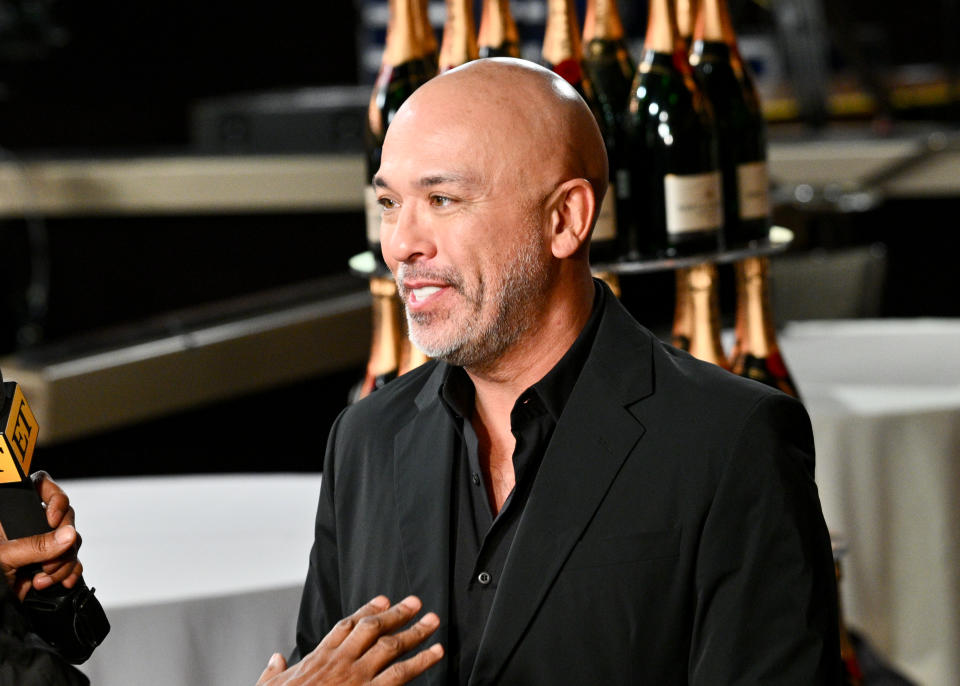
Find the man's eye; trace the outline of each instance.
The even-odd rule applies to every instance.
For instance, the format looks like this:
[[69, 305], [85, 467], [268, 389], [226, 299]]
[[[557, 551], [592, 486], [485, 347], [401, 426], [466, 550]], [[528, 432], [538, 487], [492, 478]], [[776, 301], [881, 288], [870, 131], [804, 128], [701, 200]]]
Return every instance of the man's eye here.
[[431, 205], [435, 207], [444, 207], [449, 206], [453, 202], [451, 198], [445, 196], [439, 195], [434, 195], [430, 197]]
[[387, 197], [382, 197], [378, 199], [379, 205], [384, 209], [392, 209], [396, 207], [396, 203], [391, 199]]

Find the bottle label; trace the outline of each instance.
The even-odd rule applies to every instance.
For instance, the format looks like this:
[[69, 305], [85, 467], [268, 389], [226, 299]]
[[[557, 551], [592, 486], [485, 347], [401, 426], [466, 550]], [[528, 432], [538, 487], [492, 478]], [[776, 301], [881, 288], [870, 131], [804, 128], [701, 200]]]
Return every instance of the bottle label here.
[[697, 231], [719, 230], [723, 222], [722, 193], [722, 178], [719, 170], [707, 173], [686, 175], [668, 174], [664, 176], [667, 232], [671, 235]]
[[767, 164], [764, 160], [737, 165], [737, 180], [740, 218], [745, 220], [766, 218], [769, 213], [769, 186]]
[[617, 235], [617, 227], [615, 209], [616, 204], [615, 199], [616, 191], [612, 186], [607, 189], [603, 199], [591, 239], [593, 241], [608, 241], [615, 240]]
[[368, 244], [373, 245], [379, 244], [380, 238], [381, 209], [377, 197], [375, 189], [372, 185], [367, 185], [364, 190], [365, 211], [366, 225], [366, 235]]

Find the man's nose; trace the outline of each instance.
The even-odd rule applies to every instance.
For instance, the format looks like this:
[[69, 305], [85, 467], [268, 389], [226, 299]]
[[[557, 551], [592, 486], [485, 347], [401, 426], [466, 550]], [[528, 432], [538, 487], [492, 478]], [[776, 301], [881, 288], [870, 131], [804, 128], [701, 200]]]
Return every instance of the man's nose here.
[[428, 222], [421, 214], [420, 208], [413, 204], [409, 204], [401, 207], [394, 222], [384, 222], [381, 226], [381, 247], [386, 261], [407, 262], [431, 258], [436, 254], [436, 249]]

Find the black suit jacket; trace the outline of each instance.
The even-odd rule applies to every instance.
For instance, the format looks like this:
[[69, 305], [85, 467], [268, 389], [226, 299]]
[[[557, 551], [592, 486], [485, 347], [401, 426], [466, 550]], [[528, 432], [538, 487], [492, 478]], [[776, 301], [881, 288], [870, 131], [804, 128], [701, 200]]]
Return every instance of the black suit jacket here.
[[[605, 290], [605, 309], [593, 348], [555, 430], [536, 477], [501, 578], [470, 681], [473, 685], [760, 684], [834, 684], [840, 675], [835, 580], [830, 544], [813, 477], [813, 442], [808, 418], [800, 402], [661, 344]], [[444, 642], [448, 628], [443, 622], [449, 602], [451, 465], [455, 455], [455, 430], [437, 395], [445, 365], [434, 361], [414, 370], [344, 411], [330, 430], [315, 532], [297, 632], [297, 652], [306, 655], [338, 620], [381, 592], [395, 601], [414, 593], [442, 618], [435, 639]], [[414, 683], [445, 684], [447, 670], [443, 662]]]

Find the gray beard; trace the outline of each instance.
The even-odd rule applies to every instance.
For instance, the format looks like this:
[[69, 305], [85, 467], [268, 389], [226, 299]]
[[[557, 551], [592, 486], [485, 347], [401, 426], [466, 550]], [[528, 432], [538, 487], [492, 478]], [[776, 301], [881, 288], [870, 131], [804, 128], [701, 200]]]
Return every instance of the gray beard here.
[[[495, 285], [495, 318], [484, 330], [475, 318], [468, 318], [464, 329], [450, 340], [438, 345], [421, 339], [416, 333], [415, 324], [429, 328], [431, 315], [406, 311], [409, 338], [427, 356], [444, 361], [451, 365], [481, 369], [492, 364], [528, 331], [546, 290], [548, 268], [546, 262], [539, 259], [535, 242], [525, 242], [516, 260], [509, 265], [500, 284]], [[474, 298], [466, 294], [459, 282], [453, 282], [453, 286], [479, 309], [486, 296], [487, 285], [481, 282]]]

